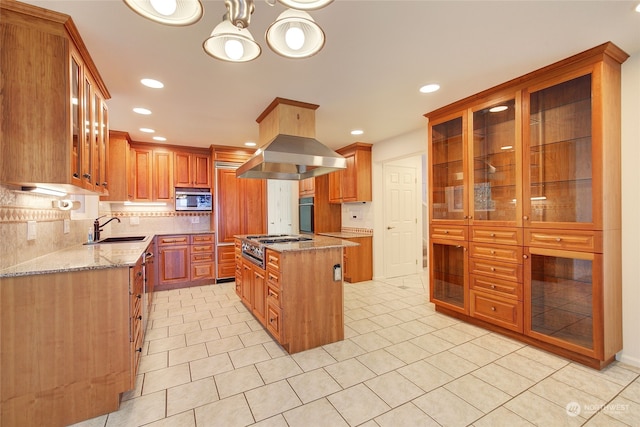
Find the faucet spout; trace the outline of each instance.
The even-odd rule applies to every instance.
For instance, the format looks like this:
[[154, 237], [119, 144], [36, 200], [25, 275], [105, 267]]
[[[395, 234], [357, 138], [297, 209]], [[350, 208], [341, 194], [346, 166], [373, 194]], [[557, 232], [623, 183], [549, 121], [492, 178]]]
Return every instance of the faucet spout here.
[[100, 235], [101, 231], [103, 231], [102, 227], [103, 227], [109, 223], [114, 220], [117, 220], [119, 224], [121, 222], [120, 218], [114, 216], [102, 224], [99, 223], [99, 219], [105, 216], [97, 217], [94, 221], [94, 241], [99, 241], [100, 239]]

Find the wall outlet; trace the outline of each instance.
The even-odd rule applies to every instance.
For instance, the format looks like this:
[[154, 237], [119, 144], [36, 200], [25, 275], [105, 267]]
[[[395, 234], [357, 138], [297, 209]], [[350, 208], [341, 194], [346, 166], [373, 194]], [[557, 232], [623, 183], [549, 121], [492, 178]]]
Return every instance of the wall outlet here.
[[196, 224], [200, 222], [199, 219], [201, 219], [197, 216], [193, 216], [192, 218], [191, 216], [191, 222], [192, 224]]
[[27, 221], [27, 240], [35, 240], [36, 238], [36, 221]]
[[130, 225], [139, 225], [140, 221], [140, 218], [137, 216], [133, 216], [131, 217], [130, 218]]
[[70, 220], [68, 219], [64, 219], [63, 222], [63, 234], [67, 234], [70, 233]]

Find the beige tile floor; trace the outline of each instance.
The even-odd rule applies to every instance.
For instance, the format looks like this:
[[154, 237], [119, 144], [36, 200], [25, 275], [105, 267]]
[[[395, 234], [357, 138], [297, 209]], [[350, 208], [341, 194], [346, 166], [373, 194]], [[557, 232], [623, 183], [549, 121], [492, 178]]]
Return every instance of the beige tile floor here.
[[156, 293], [135, 389], [125, 395], [119, 411], [79, 424], [85, 426], [186, 426], [364, 426], [368, 427], [407, 426], [640, 426], [640, 369], [617, 362], [602, 371], [596, 371], [437, 313], [429, 302], [425, 274], [386, 280], [344, 285], [345, 340], [289, 356], [271, 338], [238, 300], [233, 282]]

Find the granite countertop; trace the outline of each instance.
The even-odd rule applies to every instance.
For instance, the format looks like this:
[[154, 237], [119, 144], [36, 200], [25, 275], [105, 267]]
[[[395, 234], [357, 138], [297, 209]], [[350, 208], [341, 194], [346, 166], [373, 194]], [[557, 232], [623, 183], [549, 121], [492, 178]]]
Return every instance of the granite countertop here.
[[[337, 238], [319, 235], [305, 235], [305, 237], [312, 237], [312, 240], [298, 242], [274, 243], [265, 245], [266, 248], [271, 249], [277, 252], [303, 251], [306, 250], [315, 250], [331, 248], [338, 248], [355, 246], [359, 246], [358, 243], [342, 240]], [[248, 235], [237, 235], [233, 237], [241, 239], [246, 238]]]
[[368, 237], [372, 237], [372, 233], [363, 233], [343, 231], [338, 231], [334, 232], [324, 232], [318, 233], [318, 235], [331, 237], [343, 239], [353, 238]]
[[144, 240], [133, 242], [83, 245], [79, 244], [51, 253], [5, 269], [0, 270], [0, 278], [54, 273], [124, 267], [134, 266], [153, 239], [154, 235], [147, 235]]

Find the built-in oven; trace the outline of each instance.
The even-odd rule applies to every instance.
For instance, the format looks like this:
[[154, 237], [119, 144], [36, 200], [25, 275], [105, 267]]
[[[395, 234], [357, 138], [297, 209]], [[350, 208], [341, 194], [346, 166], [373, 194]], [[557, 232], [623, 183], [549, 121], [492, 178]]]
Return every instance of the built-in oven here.
[[314, 234], [314, 197], [304, 197], [299, 199], [299, 228], [301, 233]]

